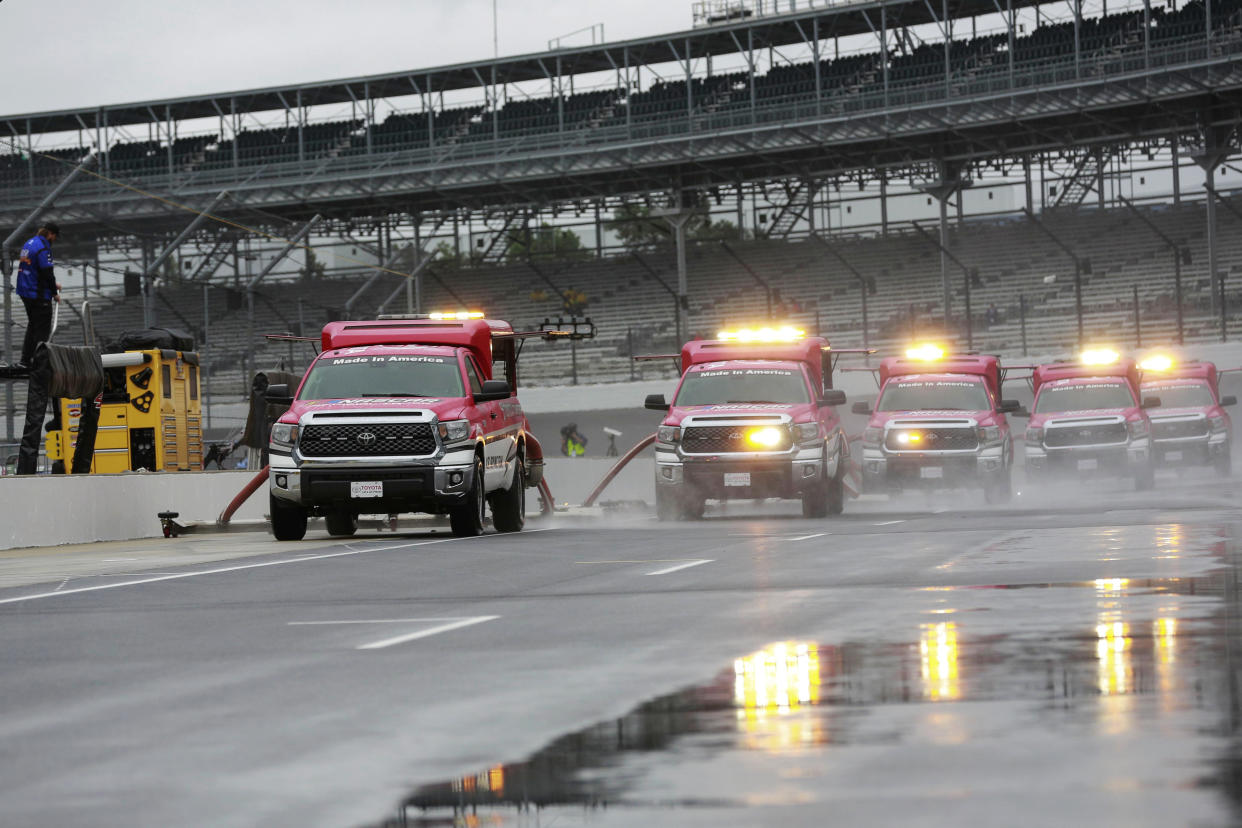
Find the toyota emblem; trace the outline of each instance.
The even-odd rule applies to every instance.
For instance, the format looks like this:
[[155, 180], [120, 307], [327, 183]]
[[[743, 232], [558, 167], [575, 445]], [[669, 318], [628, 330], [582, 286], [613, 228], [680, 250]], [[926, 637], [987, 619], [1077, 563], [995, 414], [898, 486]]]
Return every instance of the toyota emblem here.
[[739, 431], [734, 431], [729, 434], [729, 438], [732, 440], [739, 440], [743, 438], [743, 433]]
[[362, 432], [357, 434], [356, 438], [359, 443], [364, 446], [368, 446], [377, 440], [376, 435], [370, 432]]

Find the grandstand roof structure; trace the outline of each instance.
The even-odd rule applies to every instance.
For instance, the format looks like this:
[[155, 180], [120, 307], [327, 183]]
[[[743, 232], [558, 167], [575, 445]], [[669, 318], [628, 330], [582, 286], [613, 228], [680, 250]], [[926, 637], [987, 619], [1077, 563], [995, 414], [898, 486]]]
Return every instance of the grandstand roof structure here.
[[[1176, 9], [1131, 8], [1099, 19], [1081, 17], [1022, 30], [1013, 15], [1028, 2], [897, 0], [840, 4], [621, 42], [354, 79], [0, 118], [0, 133], [17, 152], [0, 158], [0, 227], [17, 223], [92, 144], [101, 151], [98, 176], [83, 176], [57, 205], [58, 217], [83, 235], [135, 224], [156, 230], [185, 222], [165, 204], [116, 183], [175, 197], [178, 202], [202, 208], [226, 189], [235, 200], [286, 220], [467, 209], [487, 210], [795, 178], [801, 180], [883, 175], [942, 180], [975, 163], [1077, 147], [1163, 141], [1203, 148], [1229, 143], [1242, 114], [1242, 11], [1237, 0], [1192, 1]], [[828, 56], [832, 38], [871, 32], [876, 36], [874, 53]], [[983, 14], [1001, 15], [1008, 31], [969, 38], [955, 22]], [[800, 43], [809, 59], [761, 68], [756, 52]], [[329, 104], [349, 104], [354, 117], [329, 123], [311, 123], [308, 111]], [[44, 152], [33, 135], [79, 132], [82, 145]], [[242, 115], [283, 110], [287, 126], [262, 129], [245, 126]], [[417, 99], [415, 110], [378, 117], [376, 102], [400, 96]], [[206, 117], [219, 121], [214, 134], [183, 136], [179, 123]], [[602, 89], [574, 91], [573, 78], [604, 72], [615, 78]], [[545, 96], [508, 96], [513, 83], [548, 82]], [[444, 93], [474, 90], [479, 103], [445, 103]], [[145, 125], [151, 141], [134, 141], [125, 128]], [[712, 71], [726, 56], [742, 63], [742, 70]], [[938, 37], [910, 36], [911, 27], [936, 26]]]
[[[97, 125], [119, 126], [145, 124], [153, 120], [212, 118], [231, 112], [244, 113], [291, 109], [300, 94], [302, 107], [361, 100], [475, 88], [488, 84], [546, 80], [551, 76], [609, 72], [625, 67], [741, 52], [748, 46], [759, 49], [807, 42], [817, 32], [822, 39], [874, 32], [881, 26], [881, 10], [889, 27], [898, 28], [992, 13], [998, 9], [993, 0], [955, 0], [938, 3], [939, 10], [924, 0], [892, 0], [864, 2], [848, 2], [776, 16], [760, 17], [650, 37], [409, 71], [175, 98], [5, 116], [0, 116], [0, 132], [21, 136], [29, 129], [38, 133], [95, 129]], [[1005, 7], [1015, 9], [1037, 5], [1037, 0], [1010, 0]]]

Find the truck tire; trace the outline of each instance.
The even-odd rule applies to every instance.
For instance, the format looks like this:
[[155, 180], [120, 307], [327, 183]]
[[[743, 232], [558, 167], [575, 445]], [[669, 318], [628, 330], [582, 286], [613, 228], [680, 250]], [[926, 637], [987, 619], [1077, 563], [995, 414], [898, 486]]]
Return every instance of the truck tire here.
[[989, 478], [985, 484], [984, 493], [986, 502], [990, 504], [999, 504], [1008, 503], [1012, 496], [1012, 474], [1010, 468], [1006, 467], [1004, 471]]
[[515, 469], [512, 481], [509, 487], [494, 494], [489, 498], [493, 519], [493, 525], [499, 533], [519, 532], [524, 528], [526, 507], [525, 500], [525, 460], [519, 455], [515, 462]]
[[705, 498], [693, 488], [687, 487], [680, 497], [679, 508], [680, 517], [684, 520], [702, 520], [705, 509]]
[[822, 518], [827, 516], [829, 512], [828, 494], [831, 483], [817, 483], [804, 490], [801, 495], [802, 514], [803, 518]]
[[672, 521], [678, 519], [678, 499], [676, 493], [667, 487], [657, 484], [655, 492], [657, 521]]
[[279, 541], [294, 541], [303, 539], [306, 533], [308, 516], [305, 509], [295, 504], [289, 504], [277, 498], [269, 493], [269, 506], [271, 527], [274, 537]]
[[481, 459], [476, 457], [471, 488], [462, 504], [451, 509], [449, 513], [452, 535], [459, 537], [469, 537], [481, 535], [484, 529], [484, 517], [486, 502], [484, 487], [484, 467]]
[[1134, 480], [1136, 491], [1149, 491], [1155, 488], [1155, 474], [1154, 463], [1149, 461], [1136, 474]]
[[1217, 475], [1226, 479], [1231, 476], [1231, 455], [1228, 450], [1226, 452], [1217, 456], [1213, 461], [1213, 465]]
[[353, 536], [357, 530], [357, 521], [355, 516], [351, 513], [343, 511], [334, 511], [325, 515], [325, 522], [328, 533], [335, 537], [346, 537]]

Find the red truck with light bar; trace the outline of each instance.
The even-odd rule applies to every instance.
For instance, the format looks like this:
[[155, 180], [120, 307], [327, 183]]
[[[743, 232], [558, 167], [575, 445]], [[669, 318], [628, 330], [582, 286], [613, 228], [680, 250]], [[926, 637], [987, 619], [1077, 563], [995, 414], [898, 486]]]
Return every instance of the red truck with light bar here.
[[941, 348], [928, 345], [910, 349], [905, 357], [884, 358], [879, 369], [880, 391], [874, 409], [866, 402], [855, 403], [854, 412], [871, 417], [863, 435], [863, 491], [889, 493], [910, 489], [981, 488], [989, 502], [1005, 502], [1011, 495], [1013, 441], [1006, 413], [1018, 410], [1019, 402], [1000, 398], [1004, 371], [997, 356], [944, 354]]
[[778, 498], [800, 499], [804, 517], [819, 517], [843, 511], [849, 447], [835, 406], [845, 403], [844, 393], [831, 387], [834, 355], [826, 339], [786, 328], [722, 333], [718, 339], [686, 342], [680, 353], [681, 380], [670, 404], [661, 394], [648, 396], [645, 407], [667, 413], [658, 429], [655, 450], [655, 482], [657, 514], [661, 520], [702, 517], [706, 500]]
[[1025, 468], [1028, 482], [1038, 482], [1052, 475], [1097, 476], [1101, 475], [1133, 478], [1136, 489], [1145, 490], [1154, 487], [1154, 465], [1148, 409], [1160, 406], [1159, 397], [1141, 397], [1141, 372], [1136, 362], [1108, 349], [1087, 350], [1080, 359], [1039, 365], [1031, 375], [1035, 396], [1025, 437]]
[[1151, 414], [1153, 452], [1157, 463], [1166, 466], [1211, 465], [1222, 478], [1231, 475], [1231, 418], [1223, 408], [1237, 404], [1236, 396], [1219, 394], [1219, 372], [1213, 363], [1205, 361], [1178, 362], [1169, 357], [1157, 355], [1143, 360], [1142, 394], [1161, 398], [1160, 413]]
[[[289, 409], [271, 429], [269, 486], [272, 530], [278, 540], [301, 539], [309, 516], [324, 516], [330, 535], [347, 536], [356, 532], [358, 514], [447, 513], [454, 535], [478, 535], [484, 530], [486, 507], [490, 505], [494, 527], [501, 532], [521, 531], [525, 518], [525, 489], [537, 486], [542, 476], [542, 452], [528, 429], [517, 395], [517, 335], [508, 323], [463, 313], [424, 318], [328, 323], [321, 332], [322, 351], [312, 363], [292, 399]], [[287, 387], [271, 387], [268, 397], [289, 397]]]

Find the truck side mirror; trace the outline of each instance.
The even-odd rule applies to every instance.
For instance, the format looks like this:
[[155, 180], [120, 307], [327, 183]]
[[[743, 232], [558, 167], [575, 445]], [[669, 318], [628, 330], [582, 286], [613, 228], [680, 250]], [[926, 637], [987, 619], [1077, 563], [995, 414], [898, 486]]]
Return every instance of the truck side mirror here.
[[1224, 407], [1232, 406], [1237, 404], [1237, 400], [1236, 396], [1232, 395], [1227, 395], [1221, 398], [1220, 405]]
[[852, 413], [860, 415], [865, 415], [870, 416], [873, 412], [870, 403], [866, 401], [858, 401], [853, 404], [851, 408]]
[[818, 406], [822, 408], [832, 406], [844, 405], [847, 400], [845, 392], [838, 389], [828, 389], [823, 392], [822, 396], [818, 401]]
[[287, 384], [272, 384], [265, 389], [264, 396], [266, 401], [280, 403], [288, 403], [292, 401], [290, 389]]
[[1161, 399], [1157, 396], [1151, 396], [1149, 397], [1144, 397], [1142, 400], [1141, 408], [1148, 409], [1157, 408], [1161, 406]]
[[489, 402], [508, 399], [512, 394], [509, 384], [502, 380], [486, 380], [482, 382], [481, 391], [473, 395], [475, 403]]
[[666, 402], [663, 394], [648, 394], [645, 400], [644, 407], [646, 409], [667, 412], [671, 406]]
[[1006, 399], [1001, 399], [999, 406], [999, 411], [1006, 414], [1015, 413], [1022, 407], [1018, 400]]

